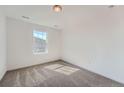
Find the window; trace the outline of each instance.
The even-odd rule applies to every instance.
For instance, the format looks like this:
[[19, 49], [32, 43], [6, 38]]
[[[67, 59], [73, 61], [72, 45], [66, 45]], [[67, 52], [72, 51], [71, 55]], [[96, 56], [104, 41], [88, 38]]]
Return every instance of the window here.
[[47, 53], [47, 33], [45, 32], [43, 32], [35, 30], [33, 32], [33, 52], [34, 54]]

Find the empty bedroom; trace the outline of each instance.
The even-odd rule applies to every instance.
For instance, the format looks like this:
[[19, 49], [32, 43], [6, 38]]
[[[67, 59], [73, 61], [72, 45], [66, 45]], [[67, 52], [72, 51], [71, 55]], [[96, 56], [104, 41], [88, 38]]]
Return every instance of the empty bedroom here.
[[0, 87], [124, 87], [124, 17], [124, 5], [0, 5]]

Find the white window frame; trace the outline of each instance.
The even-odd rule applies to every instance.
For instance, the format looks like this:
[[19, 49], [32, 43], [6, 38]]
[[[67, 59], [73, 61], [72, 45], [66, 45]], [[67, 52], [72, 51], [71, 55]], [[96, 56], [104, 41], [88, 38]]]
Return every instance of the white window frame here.
[[[48, 32], [39, 30], [34, 29], [32, 32], [32, 51], [34, 55], [45, 54], [49, 53], [48, 52]], [[47, 43], [45, 52], [34, 52], [34, 47], [33, 49], [34, 44], [33, 46], [34, 43], [33, 38], [34, 38], [33, 34], [34, 36], [34, 31], [41, 32], [45, 32], [46, 34], [46, 45]]]

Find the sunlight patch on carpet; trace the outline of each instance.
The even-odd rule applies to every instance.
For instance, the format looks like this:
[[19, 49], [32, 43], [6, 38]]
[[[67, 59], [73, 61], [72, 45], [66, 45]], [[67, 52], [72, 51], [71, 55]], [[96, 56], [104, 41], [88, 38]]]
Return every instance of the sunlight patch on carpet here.
[[59, 64], [55, 64], [47, 66], [44, 68], [51, 70], [62, 74], [69, 75], [73, 74], [73, 73], [78, 71], [81, 70], [73, 67], [67, 66], [66, 66]]
[[50, 65], [43, 68], [46, 68], [52, 70], [54, 70], [58, 68], [63, 67], [65, 65], [57, 64], [53, 64], [55, 65]]
[[79, 71], [80, 69], [75, 68], [67, 66], [64, 66], [55, 70], [54, 71], [67, 75], [70, 75], [74, 73], [75, 72]]

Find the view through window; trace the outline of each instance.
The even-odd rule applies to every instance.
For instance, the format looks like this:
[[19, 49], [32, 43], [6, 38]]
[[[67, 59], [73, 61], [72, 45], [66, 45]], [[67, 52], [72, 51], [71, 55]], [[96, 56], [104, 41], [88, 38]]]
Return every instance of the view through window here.
[[45, 53], [47, 52], [47, 32], [45, 32], [34, 30], [33, 33], [33, 52], [34, 54]]

